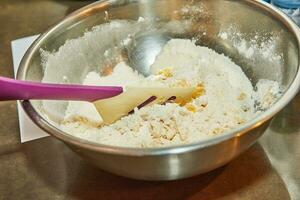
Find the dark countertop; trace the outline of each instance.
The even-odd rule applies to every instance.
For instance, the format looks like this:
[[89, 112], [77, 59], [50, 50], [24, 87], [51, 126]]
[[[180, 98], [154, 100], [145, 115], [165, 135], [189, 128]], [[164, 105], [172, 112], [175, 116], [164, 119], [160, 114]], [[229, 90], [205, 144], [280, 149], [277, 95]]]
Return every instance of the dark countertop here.
[[[216, 199], [271, 200], [300, 199], [300, 93], [291, 104], [276, 116], [271, 125], [259, 142], [239, 157], [227, 165], [209, 173], [185, 180], [162, 182], [144, 182], [118, 177], [102, 171], [84, 162], [61, 142], [51, 137], [41, 139], [21, 144], [20, 142], [16, 102], [0, 102], [0, 199], [130, 199]], [[10, 42], [15, 39], [43, 32], [51, 25], [59, 21], [68, 13], [90, 2], [86, 1], [60, 1], [51, 0], [45, 1], [23, 0], [1, 0], [0, 5], [0, 76], [13, 77], [13, 69]]]

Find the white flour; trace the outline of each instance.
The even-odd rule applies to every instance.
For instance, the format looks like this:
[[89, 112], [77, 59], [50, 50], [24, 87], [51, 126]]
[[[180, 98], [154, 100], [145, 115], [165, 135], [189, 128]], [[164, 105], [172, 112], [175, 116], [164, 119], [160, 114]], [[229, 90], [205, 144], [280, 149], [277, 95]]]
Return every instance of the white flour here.
[[[278, 45], [280, 45], [280, 35], [274, 35], [276, 34], [271, 32], [265, 33], [252, 33], [251, 34], [242, 33], [233, 25], [232, 25], [219, 32], [218, 36], [226, 42], [230, 46], [236, 49], [239, 54], [246, 59], [248, 63], [251, 63], [252, 68], [255, 73], [256, 71], [255, 77], [268, 77], [269, 79], [276, 80], [281, 83], [282, 76], [283, 56], [278, 53]], [[273, 70], [266, 70], [266, 68], [260, 66], [272, 66]]]
[[167, 43], [152, 66], [152, 76], [145, 78], [135, 72], [123, 62], [119, 63], [110, 75], [101, 78], [97, 72], [89, 72], [82, 84], [103, 85], [126, 85], [157, 84], [180, 87], [201, 85], [205, 91], [202, 95], [191, 102], [182, 107], [174, 103], [168, 103], [165, 105], [155, 105], [145, 107], [139, 110], [135, 109], [134, 114], [129, 115], [109, 126], [100, 127], [101, 122], [101, 118], [92, 104], [84, 102], [70, 102], [67, 109], [63, 123], [60, 126], [61, 129], [75, 136], [99, 143], [111, 145], [131, 147], [156, 147], [190, 143], [206, 139], [225, 132], [237, 127], [256, 116], [255, 105], [256, 100], [262, 109], [268, 108], [276, 99], [279, 92], [279, 88], [277, 82], [266, 80], [258, 81], [256, 93], [249, 80], [240, 68], [224, 55], [219, 54], [208, 48], [197, 46], [190, 40], [178, 39], [173, 39]]

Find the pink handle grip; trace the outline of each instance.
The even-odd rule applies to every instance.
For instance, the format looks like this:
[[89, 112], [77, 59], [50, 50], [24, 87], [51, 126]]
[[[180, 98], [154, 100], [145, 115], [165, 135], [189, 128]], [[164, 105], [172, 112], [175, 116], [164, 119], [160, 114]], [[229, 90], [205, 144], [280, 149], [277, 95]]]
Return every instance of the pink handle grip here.
[[13, 100], [26, 100], [33, 99], [56, 100], [67, 100], [90, 101], [90, 102], [115, 96], [123, 92], [123, 88], [114, 86], [90, 86], [78, 85], [56, 84], [48, 84], [36, 82], [23, 81], [11, 79], [10, 78], [0, 77], [0, 101]]

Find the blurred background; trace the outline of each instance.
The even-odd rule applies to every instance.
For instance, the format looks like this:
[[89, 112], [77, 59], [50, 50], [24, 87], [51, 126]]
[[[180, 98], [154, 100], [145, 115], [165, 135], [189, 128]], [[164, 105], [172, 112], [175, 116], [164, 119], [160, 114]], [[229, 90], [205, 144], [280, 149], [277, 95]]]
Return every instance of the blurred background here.
[[299, 25], [300, 25], [300, 0], [265, 0], [265, 1], [274, 5], [282, 10], [287, 14]]

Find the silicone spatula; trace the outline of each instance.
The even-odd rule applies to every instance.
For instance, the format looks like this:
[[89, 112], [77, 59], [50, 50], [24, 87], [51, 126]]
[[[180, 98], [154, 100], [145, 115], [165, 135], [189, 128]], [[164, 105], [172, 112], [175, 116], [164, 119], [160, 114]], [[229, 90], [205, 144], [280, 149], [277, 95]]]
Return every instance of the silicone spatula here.
[[140, 108], [146, 105], [157, 103], [163, 103], [172, 98], [179, 102], [186, 102], [194, 97], [199, 91], [194, 87], [183, 88], [137, 87], [100, 86], [73, 85], [69, 84], [53, 84], [34, 82], [16, 80], [4, 77], [0, 77], [0, 101], [13, 100], [29, 100], [33, 99], [38, 100], [61, 100], [84, 101], [92, 102], [103, 119], [104, 124], [110, 124], [124, 116], [125, 116], [136, 107]]

